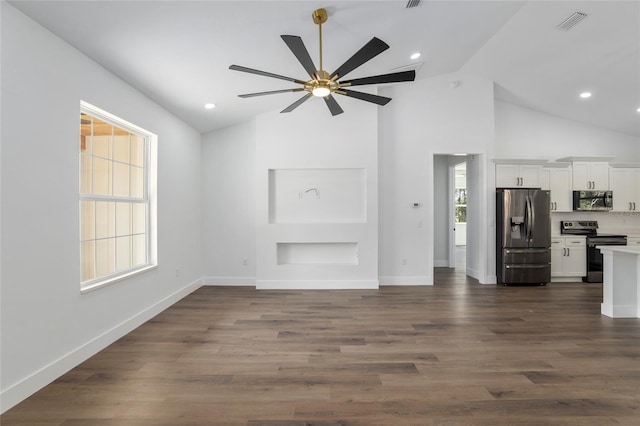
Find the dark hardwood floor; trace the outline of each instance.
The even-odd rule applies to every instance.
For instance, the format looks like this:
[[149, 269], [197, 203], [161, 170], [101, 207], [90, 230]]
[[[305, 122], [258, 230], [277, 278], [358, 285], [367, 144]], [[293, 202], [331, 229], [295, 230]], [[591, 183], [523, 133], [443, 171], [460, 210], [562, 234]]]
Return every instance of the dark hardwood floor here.
[[437, 268], [435, 287], [384, 287], [376, 291], [264, 291], [233, 287], [203, 287], [4, 414], [0, 419], [2, 425], [96, 425], [208, 425], [212, 424], [265, 425], [564, 425], [640, 425], [640, 319], [611, 319], [600, 315], [601, 284], [559, 283], [533, 287], [506, 287], [480, 284], [458, 272]]

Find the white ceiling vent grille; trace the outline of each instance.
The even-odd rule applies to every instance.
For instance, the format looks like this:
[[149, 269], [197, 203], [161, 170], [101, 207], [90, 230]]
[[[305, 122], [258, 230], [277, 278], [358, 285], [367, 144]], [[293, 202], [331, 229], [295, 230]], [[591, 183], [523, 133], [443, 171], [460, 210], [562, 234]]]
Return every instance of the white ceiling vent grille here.
[[556, 29], [563, 31], [569, 31], [575, 26], [587, 17], [589, 15], [586, 13], [577, 11], [570, 16], [558, 25], [557, 24]]
[[407, 8], [411, 8], [419, 6], [421, 2], [421, 0], [408, 0], [406, 7]]

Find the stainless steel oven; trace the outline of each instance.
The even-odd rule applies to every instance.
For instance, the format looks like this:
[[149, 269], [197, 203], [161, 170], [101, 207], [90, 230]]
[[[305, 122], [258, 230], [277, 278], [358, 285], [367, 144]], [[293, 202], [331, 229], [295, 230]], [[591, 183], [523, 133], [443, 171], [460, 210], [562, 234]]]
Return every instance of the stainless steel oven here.
[[627, 245], [627, 238], [625, 235], [603, 234], [597, 234], [598, 225], [597, 221], [561, 221], [561, 234], [582, 235], [586, 236], [587, 253], [586, 256], [586, 276], [582, 278], [584, 282], [602, 282], [603, 278], [603, 256], [597, 246], [612, 245]]

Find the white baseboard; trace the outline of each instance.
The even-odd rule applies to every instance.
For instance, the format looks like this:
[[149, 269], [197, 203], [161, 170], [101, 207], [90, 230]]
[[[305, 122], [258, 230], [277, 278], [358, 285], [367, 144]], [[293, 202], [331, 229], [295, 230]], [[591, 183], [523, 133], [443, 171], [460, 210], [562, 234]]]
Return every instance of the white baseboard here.
[[3, 413], [70, 370], [83, 362], [117, 340], [141, 325], [175, 303], [199, 288], [202, 284], [202, 280], [198, 279], [130, 318], [124, 321], [72, 351], [47, 365], [4, 390], [0, 394], [0, 413]]
[[483, 278], [480, 273], [481, 272], [476, 269], [467, 267], [469, 268], [466, 269], [466, 275], [476, 279], [480, 282], [484, 279]]
[[576, 277], [551, 277], [551, 282], [576, 282], [581, 283], [582, 281], [582, 277], [580, 276]]
[[412, 286], [433, 285], [433, 276], [380, 276], [379, 279], [380, 285], [389, 286], [395, 285], [404, 286]]
[[639, 318], [638, 308], [635, 304], [629, 305], [621, 305], [619, 304], [615, 305], [607, 303], [601, 303], [601, 314], [611, 318]]
[[446, 260], [434, 260], [434, 267], [449, 267], [449, 263], [448, 260], [444, 259]]
[[497, 284], [497, 276], [495, 275], [491, 275], [493, 276], [488, 276], [482, 281], [479, 280], [479, 283], [482, 284]]
[[234, 277], [212, 276], [203, 277], [203, 285], [210, 286], [256, 286], [256, 277]]
[[379, 284], [378, 280], [256, 280], [256, 288], [260, 290], [284, 289], [311, 290], [329, 290], [352, 289], [379, 289]]

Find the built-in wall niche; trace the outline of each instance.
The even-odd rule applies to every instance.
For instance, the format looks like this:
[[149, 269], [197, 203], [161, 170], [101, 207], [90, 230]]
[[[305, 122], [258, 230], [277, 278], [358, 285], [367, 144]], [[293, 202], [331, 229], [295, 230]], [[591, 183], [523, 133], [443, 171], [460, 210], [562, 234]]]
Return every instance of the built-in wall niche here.
[[354, 242], [307, 242], [303, 243], [299, 242], [282, 242], [277, 244], [277, 265], [358, 265], [358, 243]]
[[366, 207], [366, 192], [367, 180], [366, 169], [358, 168], [318, 168], [314, 169], [269, 169], [269, 223], [283, 224], [288, 223], [363, 223], [367, 222]]

